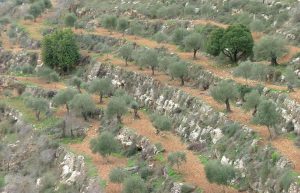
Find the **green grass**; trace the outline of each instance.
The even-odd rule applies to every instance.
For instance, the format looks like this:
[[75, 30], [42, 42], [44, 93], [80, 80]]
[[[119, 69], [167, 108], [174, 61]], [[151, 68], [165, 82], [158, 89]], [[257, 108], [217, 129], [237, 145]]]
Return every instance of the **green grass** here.
[[87, 175], [90, 177], [94, 177], [98, 176], [98, 172], [97, 169], [92, 160], [92, 158], [86, 155], [82, 155], [84, 156], [84, 158], [88, 171], [87, 170]]
[[0, 188], [4, 187], [5, 183], [5, 174], [2, 172], [0, 172]]
[[167, 169], [167, 173], [170, 178], [174, 181], [181, 181], [182, 179], [182, 174], [181, 174], [173, 169], [174, 168], [168, 167]]
[[203, 155], [199, 155], [199, 157], [198, 157], [200, 161], [203, 165], [205, 165], [209, 162], [209, 158], [208, 157]]
[[294, 141], [297, 139], [297, 135], [295, 133], [289, 132], [291, 133], [286, 133], [284, 136], [288, 139]]
[[25, 105], [24, 100], [20, 97], [13, 97], [11, 98], [7, 98], [3, 100], [6, 103], [11, 107], [18, 110], [18, 111], [22, 113], [24, 121], [31, 124], [37, 129], [44, 129], [54, 127], [58, 124], [61, 119], [54, 116], [45, 116], [43, 113], [40, 121], [37, 120], [33, 111]]
[[159, 153], [155, 155], [154, 158], [155, 161], [158, 161], [162, 163], [165, 163], [165, 159], [162, 153]]
[[66, 138], [62, 138], [60, 141], [60, 143], [65, 144], [77, 144], [82, 142], [84, 138], [85, 137], [79, 137], [75, 138], [65, 137]]
[[132, 167], [136, 165], [136, 158], [135, 160], [132, 156], [132, 158], [128, 159], [127, 165], [128, 167]]

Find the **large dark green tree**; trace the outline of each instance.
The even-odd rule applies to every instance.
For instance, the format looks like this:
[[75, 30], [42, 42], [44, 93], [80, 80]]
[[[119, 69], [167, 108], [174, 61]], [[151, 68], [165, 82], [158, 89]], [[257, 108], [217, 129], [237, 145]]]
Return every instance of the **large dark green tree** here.
[[214, 56], [218, 56], [220, 54], [221, 50], [221, 40], [224, 34], [225, 30], [221, 28], [220, 28], [213, 30], [211, 34], [209, 35], [206, 49], [208, 53]]
[[221, 40], [221, 50], [224, 55], [228, 57], [233, 63], [237, 63], [240, 59], [250, 57], [253, 53], [253, 49], [254, 43], [251, 32], [250, 31], [246, 26], [239, 24], [237, 25], [233, 25], [229, 27], [225, 30], [224, 34]]
[[79, 50], [79, 49], [76, 43], [75, 37], [73, 33], [70, 29], [67, 29], [63, 30], [57, 30], [54, 32], [50, 34], [45, 36], [42, 43], [42, 59], [45, 65], [46, 65], [60, 72], [65, 72], [69, 73], [71, 69], [75, 67], [78, 62], [80, 57]]

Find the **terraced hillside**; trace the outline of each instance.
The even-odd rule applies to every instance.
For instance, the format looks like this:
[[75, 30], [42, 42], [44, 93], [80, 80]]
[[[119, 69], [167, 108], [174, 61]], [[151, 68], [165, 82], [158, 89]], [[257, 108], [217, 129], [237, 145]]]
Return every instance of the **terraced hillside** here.
[[0, 56], [0, 191], [4, 193], [66, 192], [115, 193], [217, 193], [225, 192], [300, 193], [300, 82], [299, 11], [300, 3], [295, 0], [232, 0], [228, 1], [206, 0], [121, 1], [117, 0], [3, 0], [0, 4], [1, 43]]

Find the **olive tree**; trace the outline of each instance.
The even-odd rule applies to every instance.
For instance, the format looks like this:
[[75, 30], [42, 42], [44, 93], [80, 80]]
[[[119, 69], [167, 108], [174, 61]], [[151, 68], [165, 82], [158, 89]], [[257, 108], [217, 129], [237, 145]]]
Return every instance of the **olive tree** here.
[[66, 109], [67, 109], [67, 113], [69, 113], [69, 104], [70, 102], [77, 93], [77, 91], [73, 89], [69, 88], [63, 90], [61, 90], [54, 96], [53, 100], [54, 104], [59, 106], [61, 105], [65, 105]]
[[237, 66], [234, 70], [234, 76], [240, 76], [246, 79], [246, 82], [248, 82], [248, 80], [252, 75], [253, 63], [249, 61], [244, 61], [246, 62], [241, 62], [238, 67]]
[[182, 45], [184, 42], [184, 38], [188, 35], [188, 31], [186, 29], [182, 28], [178, 28], [174, 30], [172, 37], [172, 41], [177, 45]]
[[267, 126], [270, 135], [270, 139], [272, 139], [273, 136], [272, 135], [273, 132], [276, 133], [276, 131], [271, 129], [278, 123], [280, 119], [280, 115], [278, 111], [277, 113], [276, 106], [271, 100], [263, 100], [259, 105], [257, 109], [256, 115], [254, 116], [253, 121], [258, 124]]
[[69, 84], [76, 87], [79, 93], [81, 93], [81, 84], [83, 83], [82, 79], [76, 76], [74, 76], [70, 79]]
[[184, 162], [186, 162], [186, 154], [183, 152], [171, 152], [173, 153], [169, 153], [168, 157], [168, 161], [171, 166], [177, 165], [177, 167], [179, 170], [179, 166]]
[[255, 44], [254, 49], [254, 54], [256, 59], [259, 60], [269, 60], [271, 61], [271, 65], [276, 65], [278, 64], [277, 59], [278, 58], [284, 55], [287, 51], [286, 46], [286, 42], [281, 38], [277, 36], [265, 36], [261, 38], [258, 43]]
[[214, 161], [209, 161], [205, 166], [205, 173], [207, 178], [209, 182], [214, 183], [221, 185], [224, 185], [223, 188], [223, 192], [225, 192], [225, 188], [224, 186], [229, 185], [231, 181], [235, 178], [235, 171], [233, 167], [229, 165], [222, 165], [219, 161], [213, 160]]
[[227, 112], [231, 112], [230, 104], [230, 100], [231, 101], [235, 100], [238, 95], [237, 87], [236, 86], [232, 81], [228, 80], [222, 80], [219, 84], [211, 89], [211, 94], [213, 98], [217, 101], [221, 103], [225, 103]]
[[300, 85], [300, 81], [298, 77], [294, 71], [292, 70], [294, 69], [288, 68], [287, 68], [285, 72], [285, 79], [287, 82], [288, 91], [290, 92], [294, 91], [294, 87], [299, 87]]
[[200, 49], [202, 45], [202, 37], [200, 33], [195, 32], [193, 33], [192, 33], [184, 38], [184, 42], [185, 48], [193, 50], [193, 58], [196, 59], [196, 54], [199, 49], [200, 51]]
[[91, 93], [95, 93], [99, 95], [99, 103], [102, 103], [103, 101], [103, 96], [111, 93], [113, 88], [112, 85], [111, 80], [109, 79], [101, 78], [97, 78], [93, 80], [89, 83], [89, 89], [88, 89]]
[[245, 94], [245, 103], [243, 104], [243, 108], [248, 111], [252, 109], [253, 109], [252, 115], [255, 116], [256, 112], [257, 112], [257, 108], [260, 103], [262, 99], [261, 100], [261, 96], [257, 90], [253, 90], [250, 92]]
[[123, 97], [119, 97], [115, 96], [114, 98], [113, 96], [109, 103], [106, 110], [106, 114], [108, 118], [113, 118], [115, 115], [117, 119], [120, 124], [122, 121], [122, 117], [127, 111], [127, 105]]
[[142, 177], [136, 176], [131, 176], [127, 178], [126, 178], [123, 185], [123, 192], [126, 193], [143, 193], [147, 192], [147, 188], [145, 182], [140, 178]]
[[82, 115], [85, 121], [88, 121], [88, 114], [93, 111], [94, 111], [95, 107], [95, 105], [90, 95], [89, 95], [85, 93], [83, 94], [76, 94], [70, 102], [70, 105], [71, 109], [78, 113]]
[[134, 47], [130, 44], [127, 44], [123, 46], [119, 49], [119, 55], [125, 60], [125, 64], [127, 67], [128, 63], [128, 60], [132, 58], [133, 48]]
[[188, 75], [188, 73], [187, 64], [183, 62], [176, 62], [169, 65], [169, 71], [171, 76], [176, 78], [180, 78], [181, 82], [181, 86], [185, 85], [184, 84], [184, 80]]
[[49, 109], [49, 105], [47, 100], [43, 98], [38, 97], [34, 97], [30, 96], [32, 97], [26, 97], [26, 101], [25, 102], [28, 107], [32, 109], [35, 113], [36, 118], [39, 122], [40, 118], [40, 114], [43, 112], [45, 112]]
[[[270, 135], [270, 139], [272, 139], [272, 133], [271, 129], [278, 123], [280, 119], [280, 115], [278, 111], [276, 110], [276, 106], [272, 101], [268, 100], [263, 100], [259, 105], [257, 109], [257, 112], [254, 118], [253, 119], [255, 123], [267, 126]], [[275, 130], [274, 131], [275, 133]]]
[[157, 66], [158, 68], [158, 55], [156, 51], [152, 49], [149, 49], [147, 50], [143, 53], [142, 54], [139, 59], [140, 65], [149, 67], [152, 71], [152, 75], [154, 75], [154, 71]]
[[[115, 139], [112, 133], [106, 131], [102, 133], [98, 136], [98, 137], [91, 140], [90, 143], [90, 147], [93, 153], [98, 153], [105, 158], [113, 153], [117, 153], [119, 150], [120, 149], [118, 141]], [[108, 162], [108, 159], [107, 160]]]

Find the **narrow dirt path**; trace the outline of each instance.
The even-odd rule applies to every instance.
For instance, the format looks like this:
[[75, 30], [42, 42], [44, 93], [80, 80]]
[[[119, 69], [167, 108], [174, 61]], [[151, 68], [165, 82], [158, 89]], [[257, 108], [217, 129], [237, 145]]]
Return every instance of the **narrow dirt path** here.
[[[232, 106], [233, 113], [227, 114], [227, 117], [232, 120], [246, 125], [250, 127], [261, 136], [263, 144], [271, 143], [273, 146], [293, 163], [296, 171], [300, 173], [300, 149], [296, 147], [293, 143], [293, 141], [281, 136], [279, 136], [271, 141], [269, 141], [269, 135], [267, 127], [263, 126], [255, 125], [251, 122], [252, 116], [250, 112], [245, 112], [240, 108]], [[128, 71], [132, 71], [149, 76], [162, 83], [162, 84], [166, 84], [184, 91], [192, 96], [196, 97], [213, 107], [216, 110], [221, 112], [225, 110], [225, 105], [216, 102], [210, 95], [207, 91], [199, 91], [198, 89], [194, 89], [190, 87], [184, 86], [180, 86], [179, 81], [171, 81], [169, 76], [161, 72], [157, 72], [153, 77], [152, 75], [152, 71], [149, 69], [140, 70], [139, 67], [131, 63], [126, 67], [123, 60], [114, 57], [109, 54], [109, 60], [105, 59], [98, 58], [99, 61], [105, 63], [109, 63], [120, 67]]]
[[[162, 144], [166, 151], [164, 154], [166, 160], [168, 153], [178, 151], [185, 152], [187, 157], [187, 161], [181, 165], [178, 171], [183, 175], [183, 179], [187, 182], [197, 186], [204, 190], [205, 193], [219, 193], [223, 192], [222, 187], [218, 185], [209, 183], [205, 175], [204, 166], [200, 162], [198, 157], [191, 151], [187, 150], [187, 146], [181, 142], [179, 137], [170, 132], [164, 132], [165, 136], [155, 134], [156, 129], [153, 126], [147, 115], [143, 112], [139, 112], [141, 119], [135, 120], [132, 119], [132, 116], [128, 116], [124, 117], [123, 122], [125, 126], [134, 130], [138, 134], [146, 137], [153, 143], [158, 143]], [[232, 188], [228, 187], [226, 189], [226, 193], [237, 193], [238, 191]]]
[[122, 186], [121, 184], [111, 183], [109, 179], [109, 174], [112, 169], [118, 167], [125, 167], [127, 163], [127, 159], [125, 158], [118, 158], [111, 156], [109, 157], [109, 161], [107, 164], [107, 160], [101, 156], [102, 155], [92, 153], [91, 149], [90, 148], [90, 140], [98, 136], [98, 131], [100, 124], [98, 123], [100, 122], [95, 120], [90, 123], [91, 125], [89, 129], [85, 138], [82, 143], [74, 144], [69, 144], [69, 147], [73, 150], [79, 154], [83, 154], [89, 156], [96, 167], [98, 172], [99, 176], [106, 181], [106, 185], [105, 190], [108, 193], [118, 193], [122, 192]]

